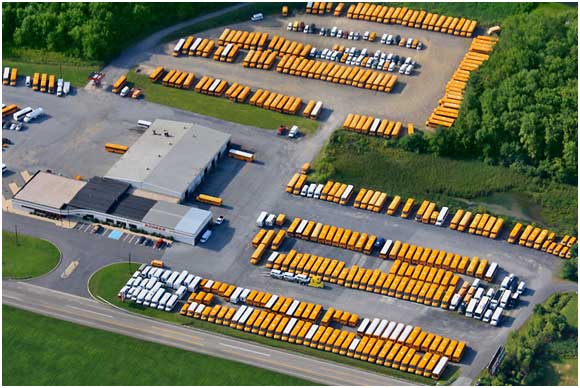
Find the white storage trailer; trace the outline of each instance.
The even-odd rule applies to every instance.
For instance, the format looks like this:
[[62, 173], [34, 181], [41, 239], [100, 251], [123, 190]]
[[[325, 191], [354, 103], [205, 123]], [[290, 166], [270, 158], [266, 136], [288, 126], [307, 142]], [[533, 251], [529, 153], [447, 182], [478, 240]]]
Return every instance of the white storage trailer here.
[[258, 227], [263, 227], [267, 216], [268, 216], [268, 212], [264, 211], [262, 211], [258, 217], [256, 223]]
[[182, 46], [183, 46], [185, 42], [185, 38], [180, 38], [174, 48], [174, 54], [179, 54], [181, 52]]
[[388, 325], [384, 332], [382, 333], [381, 337], [384, 339], [388, 340], [393, 332], [396, 326], [397, 326], [397, 322], [393, 321], [390, 321]]
[[43, 108], [39, 107], [26, 115], [23, 120], [26, 123], [28, 123], [44, 114]]
[[26, 107], [18, 111], [13, 114], [13, 119], [16, 121], [20, 121], [20, 119], [24, 118], [26, 115], [33, 111], [34, 110], [30, 107]]
[[362, 335], [364, 334], [366, 330], [370, 322], [371, 321], [367, 318], [364, 318], [360, 324], [357, 330], [357, 334]]

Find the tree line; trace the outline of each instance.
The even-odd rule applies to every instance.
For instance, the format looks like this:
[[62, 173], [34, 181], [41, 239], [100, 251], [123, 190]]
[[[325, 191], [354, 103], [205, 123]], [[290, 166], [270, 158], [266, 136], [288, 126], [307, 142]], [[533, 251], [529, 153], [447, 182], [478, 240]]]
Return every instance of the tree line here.
[[578, 134], [577, 130], [578, 94], [577, 75], [578, 59], [578, 25], [577, 12], [575, 8], [564, 13], [554, 14], [535, 12], [507, 17], [502, 25], [501, 37], [488, 61], [483, 64], [478, 71], [471, 73], [459, 117], [451, 128], [439, 130], [433, 135], [406, 138], [400, 145], [409, 150], [419, 152], [432, 152], [444, 156], [467, 158], [475, 157], [491, 164], [510, 166], [530, 175], [576, 185], [578, 174], [577, 165]]
[[2, 29], [4, 46], [35, 49], [62, 53], [68, 56], [89, 61], [109, 61], [130, 44], [155, 31], [165, 27], [228, 5], [224, 3], [141, 3], [120, 2], [100, 3], [64, 3], [56, 2], [34, 3], [17, 3], [3, 2]]

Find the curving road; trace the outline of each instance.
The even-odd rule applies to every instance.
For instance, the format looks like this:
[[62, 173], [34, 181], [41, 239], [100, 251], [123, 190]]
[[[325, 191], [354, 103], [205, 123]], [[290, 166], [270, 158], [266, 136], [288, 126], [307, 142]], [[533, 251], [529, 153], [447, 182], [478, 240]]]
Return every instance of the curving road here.
[[237, 4], [179, 23], [158, 31], [125, 50], [114, 60], [110, 63], [102, 70], [106, 75], [106, 82], [111, 83], [123, 74], [127, 72], [138, 63], [144, 61], [147, 57], [147, 53], [151, 51], [159, 42], [164, 37], [191, 25], [211, 19], [233, 11], [243, 9], [252, 3], [237, 3]]
[[77, 296], [22, 282], [3, 281], [3, 303], [51, 317], [152, 342], [237, 361], [302, 378], [322, 384], [339, 386], [350, 385], [371, 385], [375, 386], [398, 385], [415, 385], [382, 375], [295, 353], [256, 344], [246, 341], [151, 319], [127, 312], [92, 299]]

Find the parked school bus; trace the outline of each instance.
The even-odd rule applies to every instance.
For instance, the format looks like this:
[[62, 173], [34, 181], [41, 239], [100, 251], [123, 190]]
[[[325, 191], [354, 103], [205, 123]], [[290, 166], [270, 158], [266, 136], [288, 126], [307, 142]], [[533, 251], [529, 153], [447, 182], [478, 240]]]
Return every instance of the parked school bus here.
[[3, 106], [2, 113], [2, 117], [5, 117], [14, 113], [18, 111], [18, 108], [16, 104], [11, 104], [4, 107]]
[[204, 194], [199, 194], [196, 198], [197, 201], [208, 204], [216, 206], [222, 206], [223, 202], [221, 198], [208, 195]]
[[18, 71], [18, 69], [17, 68], [13, 68], [11, 69], [10, 78], [10, 86], [16, 86]]
[[47, 90], [48, 78], [48, 74], [44, 73], [42, 73], [40, 87], [40, 91], [42, 92], [46, 92]]
[[409, 216], [412, 210], [414, 203], [414, 199], [412, 198], [408, 198], [403, 208], [402, 212], [401, 217], [407, 219]]
[[154, 83], [158, 81], [159, 79], [163, 74], [164, 68], [161, 66], [159, 66], [151, 73], [149, 77], [150, 81]]
[[120, 91], [125, 85], [127, 81], [127, 79], [125, 75], [122, 75], [117, 79], [113, 85], [112, 92], [115, 93], [119, 93]]
[[106, 143], [105, 146], [105, 150], [108, 152], [120, 154], [122, 154], [126, 153], [129, 148], [129, 147], [122, 145], [110, 143]]

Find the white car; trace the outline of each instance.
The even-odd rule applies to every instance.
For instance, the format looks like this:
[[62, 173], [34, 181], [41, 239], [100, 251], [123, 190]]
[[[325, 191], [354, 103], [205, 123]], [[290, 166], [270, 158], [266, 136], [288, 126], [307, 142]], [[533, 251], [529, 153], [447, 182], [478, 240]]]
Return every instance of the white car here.
[[388, 36], [388, 34], [386, 33], [382, 35], [380, 43], [381, 42], [383, 44], [385, 44], [387, 40]]
[[306, 197], [308, 193], [309, 185], [307, 184], [303, 186], [300, 193], [301, 196]]
[[369, 31], [365, 31], [365, 34], [364, 32], [363, 38], [364, 40], [368, 40], [369, 36], [370, 36], [370, 32]]
[[208, 241], [212, 234], [212, 231], [210, 230], [206, 230], [203, 234], [201, 238], [200, 239], [200, 243], [206, 243]]
[[121, 90], [120, 95], [121, 97], [125, 97], [129, 94], [130, 88], [127, 86], [126, 86]]
[[215, 221], [216, 226], [217, 225], [221, 225], [224, 221], [225, 220], [224, 216], [218, 216]]
[[411, 75], [413, 70], [413, 65], [409, 64], [406, 68], [404, 74], [407, 75]]
[[252, 21], [259, 21], [264, 19], [264, 17], [263, 13], [259, 13], [252, 15], [251, 20]]
[[408, 65], [404, 64], [400, 66], [399, 72], [400, 74], [404, 74], [407, 67], [407, 66]]
[[393, 35], [388, 35], [387, 39], [386, 40], [386, 44], [390, 45], [393, 44]]
[[287, 26], [287, 30], [290, 31], [292, 30], [293, 24], [292, 22], [289, 22]]
[[298, 126], [294, 125], [290, 130], [288, 136], [288, 137], [293, 138], [297, 137], [299, 133], [298, 128]]
[[395, 62], [390, 62], [388, 69], [389, 72], [393, 72], [395, 68], [396, 65]]

